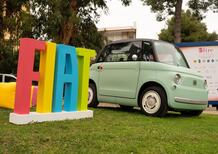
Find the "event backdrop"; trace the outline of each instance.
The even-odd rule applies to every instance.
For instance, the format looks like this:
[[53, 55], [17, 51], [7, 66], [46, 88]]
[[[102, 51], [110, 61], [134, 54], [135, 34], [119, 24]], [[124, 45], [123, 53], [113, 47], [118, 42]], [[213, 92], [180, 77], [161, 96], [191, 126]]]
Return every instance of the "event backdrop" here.
[[209, 93], [209, 101], [218, 101], [218, 42], [197, 42], [193, 43], [180, 43], [176, 45], [181, 49], [187, 60], [190, 67], [203, 75], [206, 80], [207, 80]]

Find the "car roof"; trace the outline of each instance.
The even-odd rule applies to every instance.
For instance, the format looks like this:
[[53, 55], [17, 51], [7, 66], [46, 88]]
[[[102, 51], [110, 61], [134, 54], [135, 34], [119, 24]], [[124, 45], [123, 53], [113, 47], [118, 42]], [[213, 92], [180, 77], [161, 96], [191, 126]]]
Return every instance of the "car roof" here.
[[121, 40], [113, 41], [107, 44], [107, 45], [119, 43], [132, 42], [139, 41], [143, 41], [156, 42], [157, 41], [164, 42], [166, 41], [152, 39], [140, 38], [138, 39], [127, 39]]

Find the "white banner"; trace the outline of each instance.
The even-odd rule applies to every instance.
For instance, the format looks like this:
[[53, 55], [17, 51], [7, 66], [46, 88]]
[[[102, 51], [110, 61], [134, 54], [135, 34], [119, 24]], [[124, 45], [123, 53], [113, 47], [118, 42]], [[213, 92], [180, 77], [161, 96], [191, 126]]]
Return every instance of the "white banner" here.
[[180, 47], [180, 48], [185, 56], [190, 67], [203, 75], [206, 80], [207, 80], [209, 92], [209, 101], [218, 101], [218, 46], [199, 46], [195, 47]]

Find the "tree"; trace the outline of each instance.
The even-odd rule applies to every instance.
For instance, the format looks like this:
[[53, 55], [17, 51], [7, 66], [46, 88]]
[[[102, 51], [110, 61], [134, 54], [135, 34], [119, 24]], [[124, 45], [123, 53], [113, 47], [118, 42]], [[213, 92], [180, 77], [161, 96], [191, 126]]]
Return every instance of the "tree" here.
[[[38, 39], [49, 40], [59, 43], [71, 44], [77, 46], [81, 46], [98, 50], [103, 46], [103, 40], [101, 35], [99, 34], [95, 25], [95, 20], [96, 22], [98, 17], [97, 10], [99, 8], [106, 8], [106, 5], [103, 0], [59, 0], [50, 1], [48, 0], [0, 0], [0, 46], [0, 72], [9, 73], [16, 73], [16, 65], [17, 51], [19, 42], [19, 38], [26, 37]], [[38, 55], [35, 59], [39, 59]]]
[[[157, 20], [160, 21], [164, 20], [164, 19], [170, 15], [173, 15], [174, 17], [175, 22], [173, 30], [174, 30], [174, 42], [181, 42], [181, 17], [183, 0], [158, 0], [160, 1], [152, 0], [141, 0], [145, 6], [146, 5], [151, 6], [151, 10], [157, 13]], [[193, 11], [198, 18], [201, 19], [204, 17], [202, 13], [209, 10], [210, 9], [214, 10], [218, 8], [218, 1], [216, 0], [189, 0], [188, 3], [189, 8]]]
[[[174, 42], [181, 42], [181, 20], [182, 8], [183, 0], [141, 0], [145, 6], [146, 5], [151, 6], [151, 10], [156, 13], [157, 13], [157, 20], [160, 21], [165, 20], [166, 17], [173, 15], [174, 17], [175, 23], [173, 29], [174, 33], [173, 34], [174, 38]], [[189, 9], [191, 9], [195, 16], [197, 16], [198, 19], [201, 20], [204, 18], [203, 13], [209, 10], [213, 10], [214, 12], [218, 12], [218, 1], [216, 0], [189, 0], [188, 3]], [[133, 0], [123, 0], [123, 2], [125, 5], [129, 5], [132, 1]]]
[[[214, 32], [213, 33], [209, 33], [208, 34], [206, 25], [199, 20], [198, 17], [195, 16], [195, 13], [191, 13], [191, 11], [190, 10], [186, 10], [188, 11], [182, 13], [181, 22], [181, 27], [182, 25], [181, 32], [181, 40], [182, 42], [186, 42], [205, 41], [213, 41], [218, 39], [218, 35]], [[175, 32], [173, 31], [175, 23], [174, 17], [173, 17], [167, 21], [167, 29], [162, 29], [160, 34], [159, 35], [159, 39], [164, 40], [170, 42], [174, 42], [173, 33]]]
[[[27, 37], [31, 37], [32, 35], [32, 26], [33, 26], [31, 22], [32, 16], [29, 12], [28, 10], [29, 6], [29, 1], [27, 0], [2, 0], [0, 3], [0, 16], [1, 30], [0, 37], [1, 43], [5, 43], [9, 42], [9, 45], [13, 45], [11, 46], [17, 45], [18, 42], [16, 41], [21, 37], [25, 36]], [[7, 38], [6, 36], [7, 33]]]
[[56, 0], [52, 1], [36, 0], [32, 0], [31, 7], [32, 12], [36, 19], [36, 24], [34, 27], [34, 37], [38, 38], [40, 37], [47, 40], [52, 40], [58, 43], [70, 44], [77, 46], [83, 46], [88, 48], [93, 47], [97, 49], [101, 48], [103, 44], [103, 40], [100, 34], [99, 34], [95, 25], [98, 19], [99, 15], [96, 9], [108, 9], [104, 0]]
[[[103, 44], [103, 37], [98, 33], [97, 28], [94, 24], [98, 21], [100, 14], [99, 16], [98, 10], [101, 9], [107, 12], [106, 0], [56, 0], [52, 1], [38, 0], [32, 0], [31, 8], [32, 12], [37, 19], [36, 24], [34, 28], [34, 33], [36, 38], [40, 37], [53, 40], [58, 43], [70, 44], [80, 46], [91, 48], [98, 49], [102, 48]], [[131, 0], [121, 0], [124, 5], [128, 5]]]
[[16, 52], [18, 45], [18, 41], [20, 37], [31, 37], [32, 35], [32, 22], [30, 22], [32, 18], [32, 17], [29, 12], [24, 9], [28, 9], [29, 5], [27, 4], [29, 4], [28, 0], [1, 0], [0, 3], [0, 55], [0, 73], [14, 73], [16, 72], [17, 58], [17, 52]]
[[18, 56], [17, 52], [13, 52], [13, 48], [11, 48], [11, 47], [4, 44], [3, 45], [1, 41], [0, 43], [0, 73], [11, 73], [15, 74], [16, 72], [17, 66], [17, 62]]
[[[0, 64], [5, 67], [0, 67], [0, 72], [4, 72], [11, 73], [15, 72], [13, 68], [8, 64], [12, 62], [16, 64], [16, 61], [11, 59], [16, 59], [18, 43], [19, 43], [19, 38], [23, 37], [27, 37], [44, 40], [50, 40], [58, 43], [71, 44], [69, 45], [79, 46], [100, 50], [104, 44], [103, 37], [99, 32], [98, 34], [97, 28], [95, 24], [99, 18], [98, 10], [101, 9], [107, 11], [106, 0], [39, 0], [0, 0], [0, 46]], [[126, 5], [129, 3], [129, 0], [120, 0]], [[6, 33], [8, 37], [6, 40]]]
[[146, 5], [151, 6], [151, 10], [156, 13], [157, 13], [157, 20], [159, 21], [166, 20], [164, 19], [170, 15], [174, 15], [175, 24], [173, 29], [174, 31], [173, 35], [174, 37], [174, 41], [177, 42], [181, 42], [181, 16], [183, 0], [158, 0], [160, 1], [152, 0], [141, 0], [145, 6]]

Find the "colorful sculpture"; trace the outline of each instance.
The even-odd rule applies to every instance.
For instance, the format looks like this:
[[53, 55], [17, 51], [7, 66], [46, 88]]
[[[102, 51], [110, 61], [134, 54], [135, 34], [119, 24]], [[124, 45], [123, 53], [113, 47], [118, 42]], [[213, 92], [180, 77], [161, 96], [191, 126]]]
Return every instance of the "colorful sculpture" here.
[[[20, 45], [18, 65], [17, 80], [15, 103], [14, 113], [10, 113], [10, 122], [17, 124], [23, 124], [31, 122], [40, 122], [44, 121], [57, 120], [74, 119], [92, 117], [93, 115], [92, 111], [87, 110], [88, 96], [88, 88], [89, 74], [90, 58], [95, 56], [95, 51], [90, 49], [78, 48], [61, 44], [58, 44], [31, 39], [27, 38], [22, 38], [20, 41]], [[39, 81], [38, 89], [37, 104], [37, 108], [35, 113], [30, 113], [29, 102], [31, 95], [31, 87], [32, 81]], [[40, 52], [40, 63], [39, 72], [33, 72], [34, 58], [35, 52]], [[63, 90], [64, 92], [64, 107], [62, 112], [62, 102]]]

